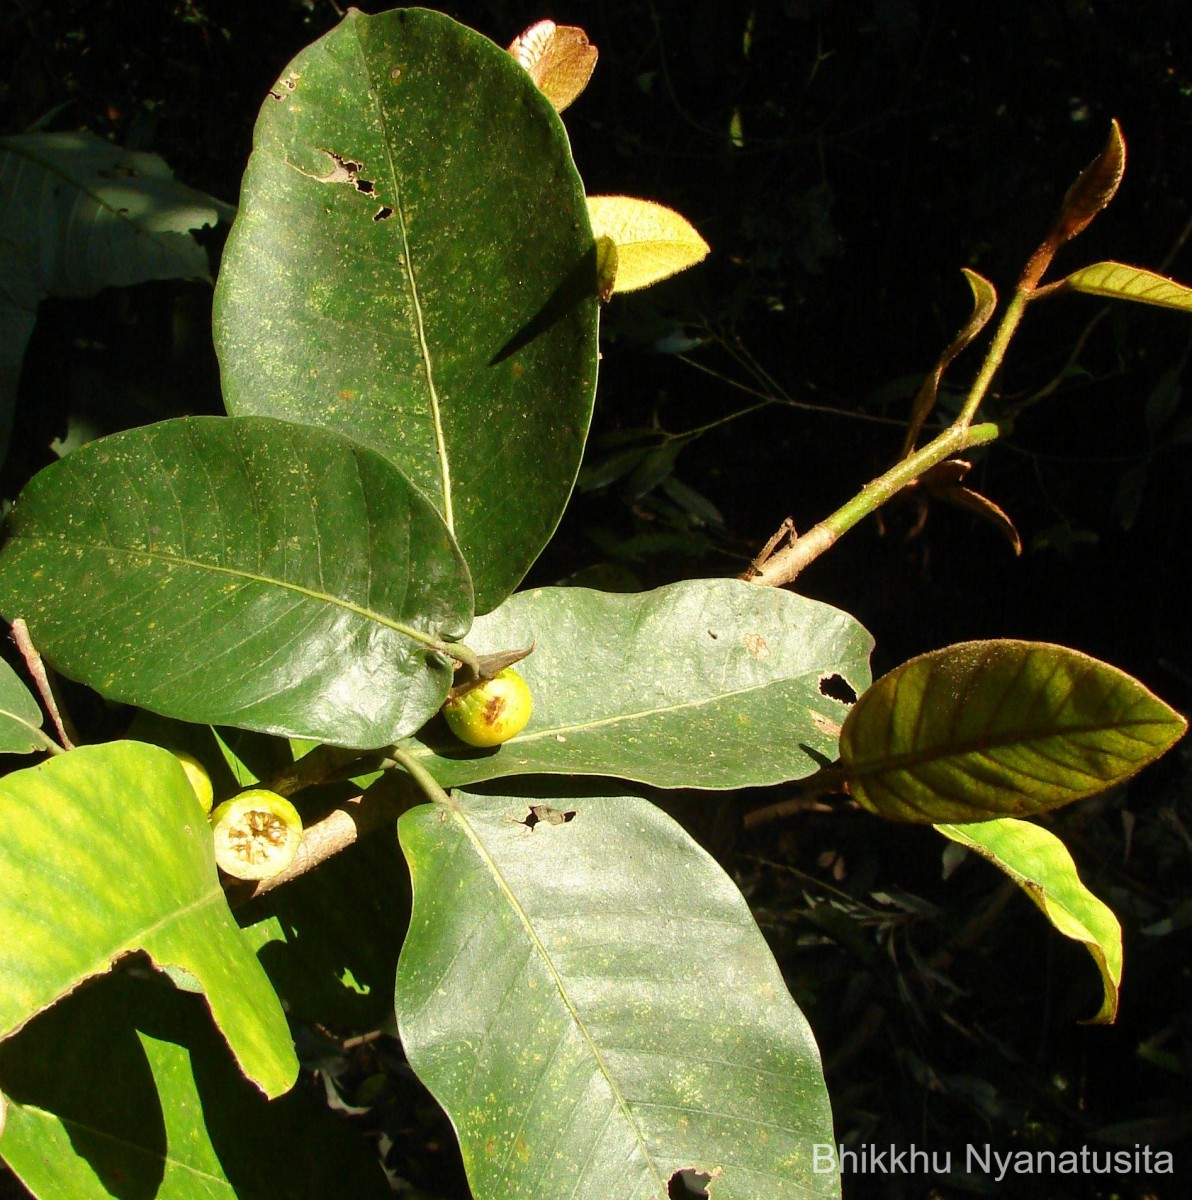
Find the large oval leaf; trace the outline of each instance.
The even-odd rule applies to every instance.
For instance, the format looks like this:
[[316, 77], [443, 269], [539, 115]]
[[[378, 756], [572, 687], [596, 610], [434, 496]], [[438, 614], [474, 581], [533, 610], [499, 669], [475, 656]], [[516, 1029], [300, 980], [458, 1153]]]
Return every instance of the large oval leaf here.
[[721, 868], [672, 820], [641, 798], [593, 796], [530, 809], [525, 799], [457, 794], [452, 808], [422, 806], [403, 815], [398, 828], [413, 876], [414, 912], [398, 970], [397, 1007], [402, 1040], [412, 1065], [453, 1118], [476, 1200], [553, 1200], [562, 1195], [610, 1200], [666, 1200], [671, 1174], [688, 1169], [711, 1178], [718, 1200], [837, 1197], [838, 1175], [814, 1173], [815, 1147], [832, 1145], [831, 1115], [815, 1043], [743, 898]]
[[1030, 822], [1006, 818], [966, 825], [941, 824], [936, 827], [942, 835], [989, 860], [1018, 884], [1062, 935], [1085, 944], [1103, 979], [1103, 1000], [1098, 1012], [1088, 1023], [1112, 1023], [1116, 1018], [1122, 967], [1122, 938], [1120, 925], [1112, 911], [1082, 884], [1069, 850], [1055, 834]]
[[242, 1078], [206, 1017], [200, 1000], [157, 982], [118, 973], [67, 998], [0, 1047], [0, 1085], [11, 1095], [10, 1125], [0, 1144], [0, 1154], [36, 1196], [51, 1200], [321, 1200], [337, 1196], [374, 1200], [392, 1196], [372, 1150], [304, 1088], [269, 1102]]
[[298, 1068], [282, 1008], [264, 973], [233, 920], [217, 876], [212, 838], [202, 811], [177, 759], [166, 750], [134, 742], [117, 742], [77, 749], [0, 779], [0, 969], [0, 1039], [8, 1037], [53, 1002], [132, 951], [143, 950], [160, 966], [179, 966], [200, 981], [215, 1019], [244, 1070], [269, 1096], [276, 1096], [292, 1087]]
[[561, 122], [522, 67], [497, 45], [439, 14], [411, 8], [369, 17], [356, 11], [293, 61], [260, 113], [236, 222], [226, 249], [216, 297], [216, 336], [229, 412], [269, 414], [340, 429], [388, 456], [431, 498], [457, 536], [472, 570], [481, 610], [501, 601], [521, 578], [557, 525], [579, 466], [595, 391], [597, 310], [594, 247], [583, 193]]
[[447, 787], [518, 773], [608, 774], [665, 787], [732, 788], [762, 786], [809, 775], [836, 757], [839, 728], [849, 708], [824, 690], [839, 675], [859, 694], [868, 685], [871, 637], [853, 618], [827, 605], [795, 594], [732, 580], [694, 580], [639, 594], [612, 594], [581, 588], [546, 588], [520, 593], [475, 623], [468, 644], [482, 654], [537, 644], [533, 653], [518, 666], [534, 693], [534, 713], [522, 733], [495, 750], [476, 751], [455, 740], [442, 721], [435, 721], [405, 746]]
[[841, 757], [852, 795], [867, 809], [890, 819], [915, 822], [977, 822], [1004, 815], [1025, 815], [1054, 808], [1097, 793], [1125, 779], [1167, 750], [1186, 730], [1186, 721], [1129, 675], [1082, 653], [1051, 644], [1003, 640], [962, 643], [916, 658], [887, 674], [863, 695], [846, 720], [840, 741]]
[[451, 680], [451, 661], [432, 647], [467, 630], [472, 599], [465, 565], [438, 514], [385, 458], [330, 431], [262, 418], [189, 418], [143, 427], [88, 444], [36, 476], [17, 501], [0, 556], [0, 609], [27, 621], [34, 643], [64, 672], [109, 696], [188, 721], [225, 724], [363, 748], [385, 745], [417, 728], [441, 704]]

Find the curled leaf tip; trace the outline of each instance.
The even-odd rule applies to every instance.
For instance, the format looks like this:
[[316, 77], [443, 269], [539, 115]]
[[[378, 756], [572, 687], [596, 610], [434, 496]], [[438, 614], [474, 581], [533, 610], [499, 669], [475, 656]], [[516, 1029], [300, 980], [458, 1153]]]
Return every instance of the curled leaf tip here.
[[1113, 118], [1108, 139], [1100, 154], [1080, 175], [1066, 194], [1056, 226], [1056, 242], [1060, 244], [1078, 235], [1113, 198], [1123, 178], [1126, 161], [1126, 147], [1119, 123]]

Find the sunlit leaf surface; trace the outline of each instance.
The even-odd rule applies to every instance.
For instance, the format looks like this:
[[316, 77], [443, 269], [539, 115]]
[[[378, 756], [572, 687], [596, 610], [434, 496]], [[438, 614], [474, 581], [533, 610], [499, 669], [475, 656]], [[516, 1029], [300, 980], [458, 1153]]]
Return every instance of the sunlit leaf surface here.
[[21, 494], [7, 524], [8, 538], [0, 552], [0, 610], [27, 621], [34, 643], [61, 671], [108, 696], [191, 722], [224, 724], [362, 748], [385, 745], [419, 727], [440, 705], [452, 680], [451, 660], [433, 647], [468, 630], [472, 591], [458, 549], [435, 510], [384, 457], [331, 431], [264, 418], [206, 418], [162, 422], [89, 443], [37, 475]]
[[597, 297], [595, 251], [581, 184], [562, 123], [527, 73], [503, 48], [437, 12], [403, 8], [370, 17], [351, 8], [342, 23], [292, 60], [262, 107], [242, 188], [240, 212], [225, 250], [216, 296], [215, 332], [228, 411], [271, 415], [340, 430], [391, 459], [433, 503], [457, 538], [471, 569], [481, 612], [509, 595], [555, 529], [577, 475], [592, 408], [597, 368]]
[[525, 772], [614, 775], [666, 787], [735, 788], [771, 784], [806, 776], [836, 758], [839, 728], [849, 710], [843, 698], [866, 689], [872, 638], [852, 617], [827, 605], [783, 590], [723, 579], [687, 581], [645, 593], [613, 594], [581, 588], [544, 588], [518, 594], [476, 623], [467, 642], [480, 653], [536, 646], [517, 667], [534, 693], [534, 712], [523, 732], [494, 750], [474, 750], [455, 739], [439, 719], [404, 745], [447, 787]]
[[211, 831], [180, 763], [167, 750], [134, 742], [116, 742], [80, 748], [0, 779], [0, 930], [0, 1040], [13, 1034], [49, 1005], [133, 951], [144, 950], [158, 966], [179, 966], [200, 982], [214, 1017], [244, 1071], [267, 1095], [276, 1096], [292, 1087], [298, 1069], [281, 1004], [233, 920], [217, 875]]
[[1076, 651], [1050, 644], [1008, 640], [962, 643], [914, 659], [881, 678], [860, 699], [845, 722], [840, 741], [842, 761], [853, 797], [873, 812], [896, 820], [924, 822], [968, 822], [1044, 811], [1089, 796], [1127, 778], [1168, 749], [1187, 728], [1183, 718], [1126, 673]]
[[398, 828], [413, 875], [414, 912], [399, 966], [396, 1000], [403, 1044], [416, 1071], [448, 1111], [456, 1127], [476, 1200], [556, 1200], [562, 1194], [616, 1200], [666, 1200], [671, 1174], [688, 1168], [709, 1177], [720, 1200], [835, 1198], [840, 1179], [811, 1170], [815, 1145], [832, 1143], [831, 1118], [816, 1046], [740, 893], [718, 865], [671, 819], [637, 796], [594, 796], [546, 801], [456, 793], [452, 808], [422, 806], [404, 815]]

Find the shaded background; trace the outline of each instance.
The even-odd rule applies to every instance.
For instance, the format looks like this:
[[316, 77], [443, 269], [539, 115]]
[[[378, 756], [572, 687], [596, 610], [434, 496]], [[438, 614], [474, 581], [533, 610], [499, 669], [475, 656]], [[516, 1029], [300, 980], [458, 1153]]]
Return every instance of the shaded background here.
[[[545, 4], [481, 1], [437, 6], [504, 44], [539, 17], [583, 25], [602, 54], [592, 85], [565, 116], [588, 192], [644, 195], [683, 211], [714, 248], [701, 268], [605, 309], [598, 411], [580, 493], [532, 579], [633, 588], [693, 575], [736, 575], [787, 514], [806, 529], [893, 460], [914, 389], [968, 314], [961, 265], [982, 272], [1006, 295], [1075, 174], [1097, 153], [1117, 116], [1131, 152], [1120, 196], [1061, 257], [1060, 269], [1112, 257], [1192, 280], [1192, 21], [1185, 0], [1008, 0], [992, 5], [920, 0], [674, 0]], [[1121, 915], [1127, 940], [1122, 1016], [1112, 1031], [1075, 1024], [1097, 1008], [1094, 968], [991, 870], [970, 861], [944, 880], [939, 838], [838, 808], [743, 831], [741, 814], [786, 797], [782, 789], [720, 799], [671, 798], [742, 885], [822, 1043], [840, 1137], [942, 1150], [989, 1142], [998, 1149], [1165, 1146], [1192, 1165], [1192, 887], [1188, 752], [1178, 750], [1128, 788], [1054, 817], [1089, 883]], [[875, 675], [916, 653], [964, 638], [1002, 636], [1060, 641], [1128, 669], [1186, 713], [1192, 705], [1186, 590], [1192, 419], [1185, 394], [1192, 322], [1183, 314], [1074, 297], [1034, 307], [996, 384], [990, 412], [1013, 418], [1013, 432], [977, 459], [972, 480], [1016, 521], [1026, 550], [1017, 559], [995, 529], [956, 509], [897, 506], [856, 530], [802, 576], [799, 589], [851, 611], [876, 635]], [[0, 132], [83, 128], [164, 157], [183, 181], [235, 202], [258, 104], [292, 55], [339, 19], [329, 0], [6, 0], [0, 11]], [[0, 478], [7, 499], [53, 454], [49, 445], [183, 412], [221, 411], [204, 286], [164, 284], [43, 306], [24, 372], [12, 452]], [[460, 1195], [447, 1132], [399, 1073], [370, 1099], [371, 1120], [395, 1137], [394, 1168], [433, 1195]], [[1004, 1195], [1179, 1197], [1186, 1187], [1165, 1177], [989, 1181], [850, 1177], [845, 1196]], [[948, 376], [961, 389], [979, 362], [970, 350]]]

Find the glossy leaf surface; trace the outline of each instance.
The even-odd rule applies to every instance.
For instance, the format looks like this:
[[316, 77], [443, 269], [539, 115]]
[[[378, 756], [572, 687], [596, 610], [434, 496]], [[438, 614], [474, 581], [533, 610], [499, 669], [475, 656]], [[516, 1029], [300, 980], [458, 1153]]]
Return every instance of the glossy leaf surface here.
[[561, 121], [522, 67], [505, 50], [440, 14], [410, 8], [368, 17], [353, 9], [339, 26], [295, 58], [260, 111], [237, 219], [225, 252], [216, 298], [216, 335], [228, 411], [274, 415], [340, 430], [389, 457], [435, 504], [457, 537], [472, 570], [480, 610], [494, 606], [512, 590], [555, 529], [578, 470], [595, 389], [597, 308], [594, 246], [580, 182]]
[[841, 758], [852, 794], [866, 809], [888, 818], [914, 822], [966, 822], [1045, 811], [1097, 793], [1124, 780], [1167, 750], [1184, 733], [1186, 721], [1125, 672], [1073, 650], [1044, 643], [1007, 640], [962, 643], [916, 658], [887, 674], [862, 696], [845, 722], [840, 741]]
[[526, 799], [455, 794], [456, 808], [422, 806], [403, 815], [398, 829], [413, 876], [414, 912], [398, 970], [397, 1005], [402, 1040], [414, 1068], [451, 1115], [476, 1200], [554, 1199], [560, 1195], [665, 1200], [671, 1173], [688, 1168], [711, 1176], [720, 1200], [838, 1196], [838, 1177], [811, 1172], [813, 1144], [832, 1142], [831, 1119], [817, 1048], [741, 895], [719, 866], [671, 819], [637, 796], [594, 796], [547, 803], [531, 829]]
[[1073, 290], [1090, 294], [1192, 312], [1192, 288], [1156, 273], [1122, 263], [1105, 261], [1080, 269], [1067, 276], [1063, 283]]
[[791, 593], [732, 580], [694, 580], [643, 593], [619, 595], [579, 588], [544, 588], [518, 594], [476, 623], [467, 643], [480, 653], [537, 645], [517, 667], [533, 692], [534, 712], [523, 732], [494, 750], [468, 749], [438, 719], [405, 745], [446, 786], [530, 772], [615, 775], [665, 787], [740, 788], [805, 777], [836, 757], [837, 734], [849, 708], [820, 689], [823, 682], [838, 674], [859, 694], [868, 685], [871, 637], [853, 618], [824, 604]]
[[1102, 1005], [1090, 1023], [1112, 1023], [1116, 1017], [1122, 968], [1122, 930], [1112, 911], [1082, 884], [1071, 856], [1062, 841], [1051, 832], [1027, 821], [1001, 819], [974, 824], [936, 826], [941, 834], [989, 860], [1018, 884], [1062, 935], [1084, 943], [1102, 976], [1104, 995]]
[[46, 748], [47, 740], [41, 729], [43, 715], [37, 702], [8, 663], [0, 659], [0, 753], [12, 753], [23, 754]]
[[709, 252], [709, 246], [685, 218], [676, 212], [658, 203], [627, 196], [594, 196], [588, 198], [588, 208], [594, 234], [597, 238], [610, 237], [616, 248], [614, 292], [628, 292], [648, 286], [700, 262]]
[[333, 432], [264, 418], [211, 418], [167, 421], [90, 443], [39, 474], [23, 491], [9, 520], [9, 538], [0, 554], [0, 604], [8, 617], [25, 617], [35, 644], [62, 671], [113, 698], [196, 723], [222, 723], [362, 748], [383, 745], [416, 729], [439, 706], [451, 682], [450, 662], [429, 647], [468, 629], [471, 595], [465, 566], [438, 514], [385, 458]]
[[36, 1196], [52, 1200], [323, 1200], [337, 1196], [376, 1200], [392, 1195], [371, 1149], [301, 1088], [269, 1103], [241, 1076], [212, 1026], [199, 998], [174, 992], [160, 981], [118, 974], [67, 998], [0, 1047], [0, 1084], [11, 1097], [10, 1120], [0, 1153]]
[[213, 1015], [244, 1071], [270, 1097], [290, 1089], [298, 1071], [284, 1014], [267, 979], [232, 919], [215, 867], [212, 837], [190, 784], [175, 756], [160, 748], [128, 741], [80, 748], [0, 779], [0, 927], [5, 931], [0, 946], [0, 1039], [11, 1035], [56, 1000], [132, 951], [143, 950], [160, 966], [181, 966], [201, 983]]

